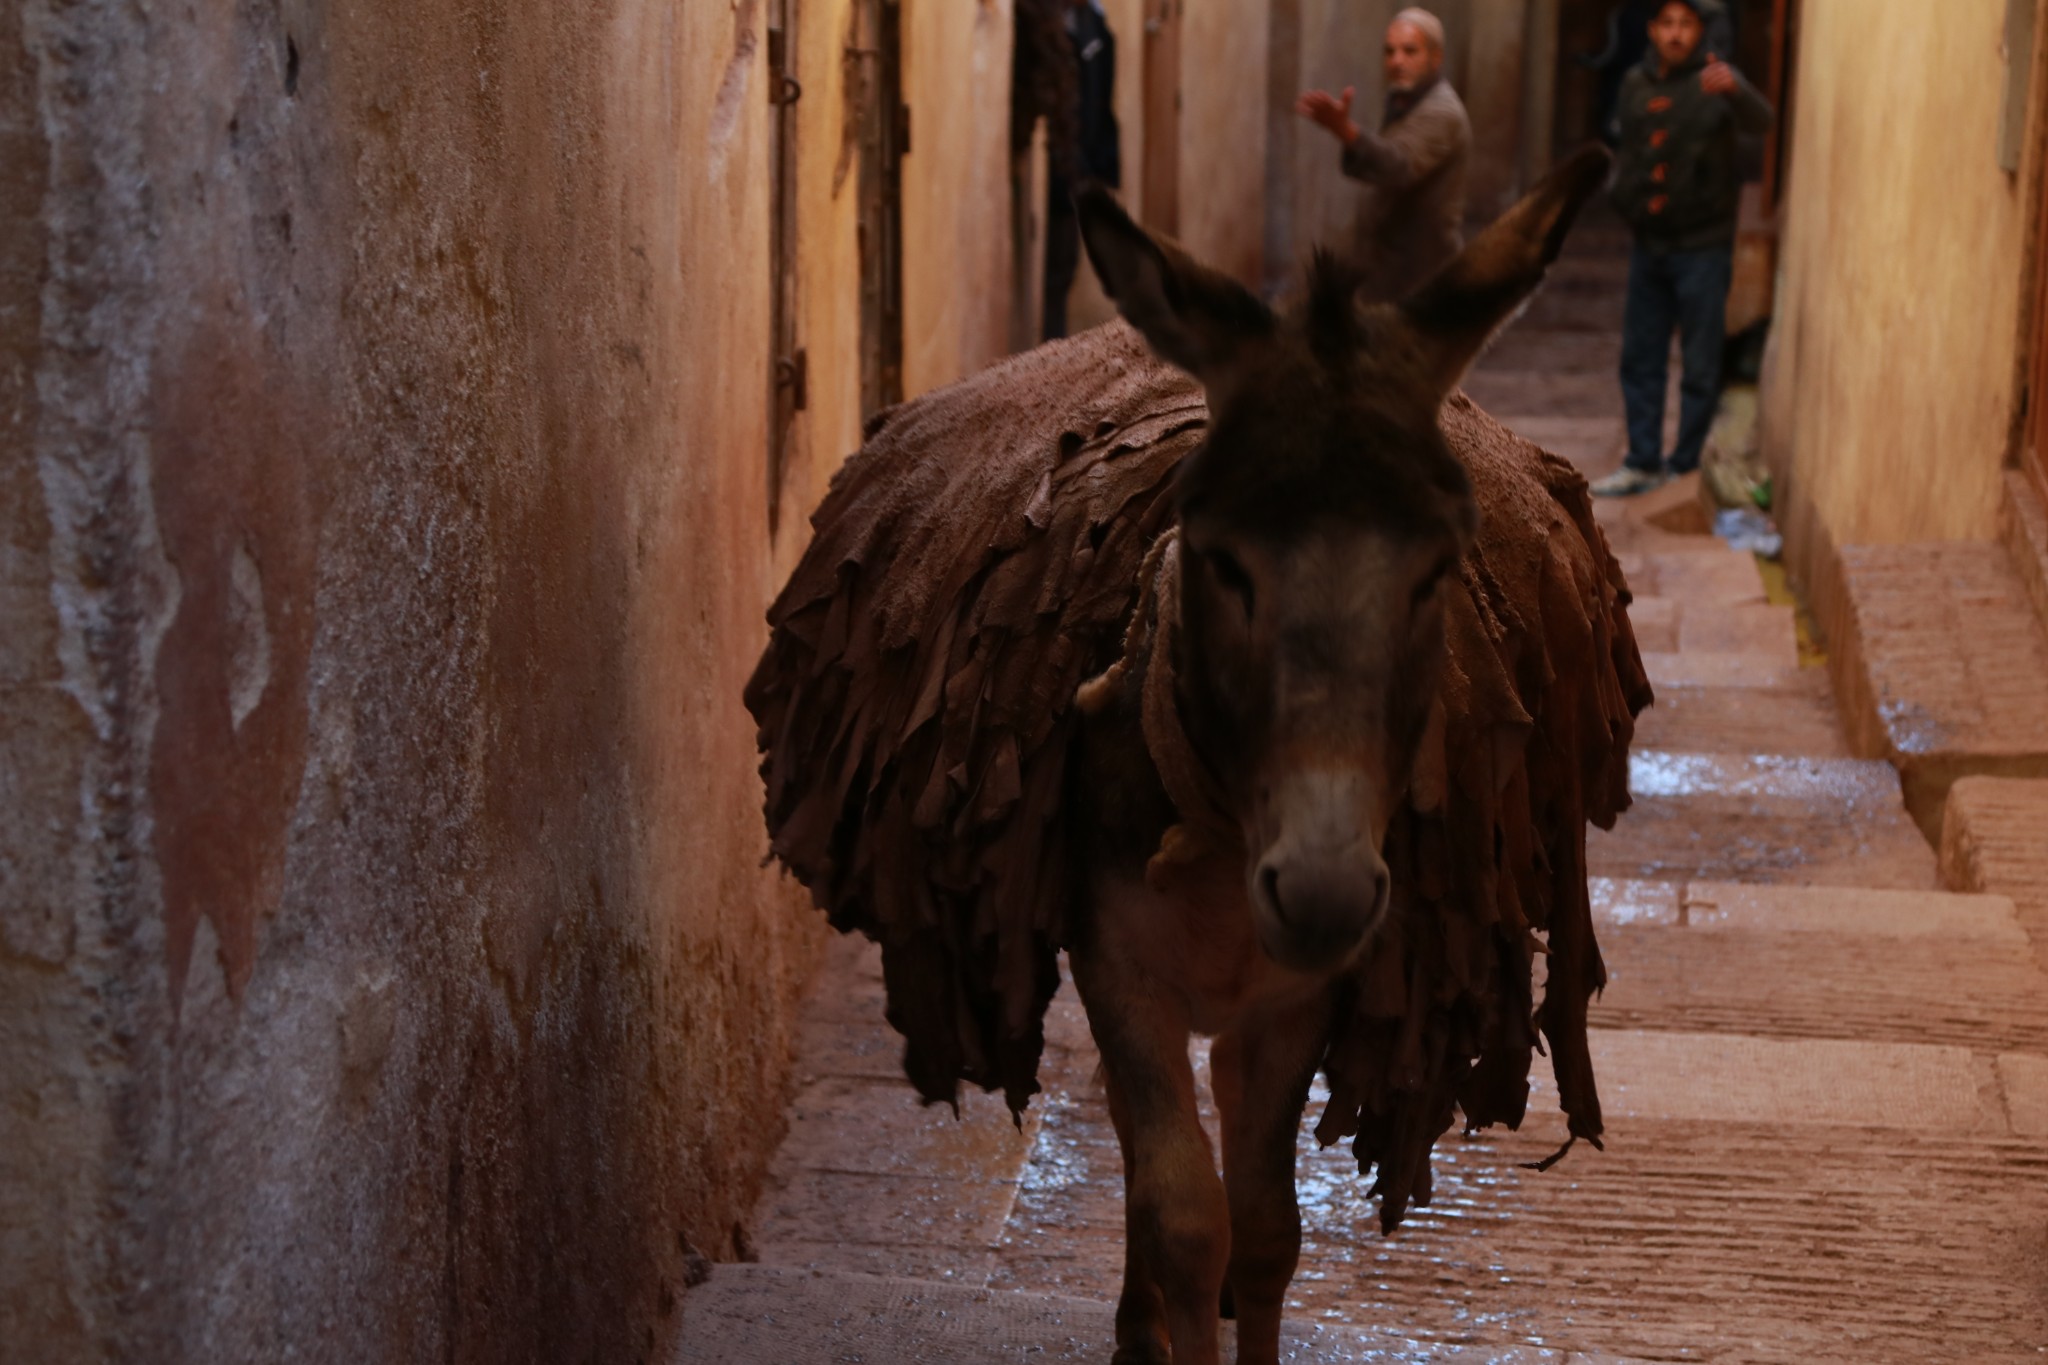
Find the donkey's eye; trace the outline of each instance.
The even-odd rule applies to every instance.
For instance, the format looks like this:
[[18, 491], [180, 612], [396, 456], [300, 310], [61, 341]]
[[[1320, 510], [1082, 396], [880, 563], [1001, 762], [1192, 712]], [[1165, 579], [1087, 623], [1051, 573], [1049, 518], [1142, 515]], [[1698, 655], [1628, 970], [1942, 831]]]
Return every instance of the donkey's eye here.
[[1220, 585], [1238, 596], [1247, 617], [1252, 614], [1255, 595], [1253, 581], [1240, 562], [1226, 550], [1205, 550], [1202, 555], [1212, 574]]

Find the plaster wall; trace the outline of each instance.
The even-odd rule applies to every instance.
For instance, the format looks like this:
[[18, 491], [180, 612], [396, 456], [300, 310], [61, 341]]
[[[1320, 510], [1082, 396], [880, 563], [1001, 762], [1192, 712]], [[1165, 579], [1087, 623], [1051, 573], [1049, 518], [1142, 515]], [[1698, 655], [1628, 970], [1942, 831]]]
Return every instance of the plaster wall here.
[[1182, 13], [1179, 238], [1195, 254], [1253, 289], [1261, 284], [1265, 237], [1267, 107], [1269, 6], [1267, 0], [1242, 0], [1231, 5], [1191, 0]]
[[[0, 654], [0, 1110], [0, 1339], [22, 1360], [635, 1360], [656, 1354], [677, 1325], [684, 1242], [728, 1257], [779, 1126], [791, 1007], [818, 937], [814, 918], [764, 870], [751, 727], [738, 701], [786, 547], [769, 544], [763, 458], [768, 394], [765, 38], [762, 5], [384, 0], [145, 7], [103, 0], [30, 0], [0, 10]], [[841, 227], [825, 134], [805, 166], [808, 221]], [[845, 378], [814, 384], [818, 451], [848, 444]], [[1008, 13], [968, 67], [1002, 89]], [[843, 346], [846, 321], [816, 288], [806, 325]], [[926, 114], [918, 131], [945, 146], [946, 119]]]
[[1119, 199], [1136, 220], [1143, 221], [1142, 172], [1146, 130], [1143, 99], [1145, 18], [1162, 0], [1103, 0], [1103, 12], [1117, 43], [1117, 61], [1113, 104], [1119, 128], [1122, 177]]
[[1467, 214], [1473, 218], [1488, 222], [1509, 207], [1520, 194], [1525, 117], [1525, 84], [1530, 0], [1466, 0], [1464, 22], [1459, 25], [1462, 74], [1455, 83], [1471, 119], [1472, 143], [1467, 182]]
[[903, 0], [903, 89], [912, 117], [912, 150], [903, 158], [904, 396], [910, 398], [979, 370], [1009, 352], [1012, 251], [1008, 92], [1012, 60], [1013, 22], [1010, 0]]
[[776, 550], [778, 571], [792, 568], [808, 535], [808, 518], [842, 459], [859, 446], [861, 424], [859, 194], [858, 109], [876, 75], [874, 61], [862, 51], [873, 46], [873, 36], [860, 32], [854, 0], [798, 0], [793, 50], [795, 68], [803, 93], [796, 105], [797, 139], [795, 287], [798, 301], [797, 343], [807, 355], [807, 406], [794, 419], [784, 473]]
[[1264, 292], [1273, 297], [1283, 289], [1295, 265], [1295, 200], [1294, 187], [1295, 101], [1304, 88], [1302, 78], [1304, 0], [1270, 0], [1267, 56], [1266, 117]]
[[1996, 162], [2002, 80], [2004, 0], [1961, 0], [1935, 7], [1902, 0], [1806, 0], [1803, 9], [1776, 319], [1765, 387], [1764, 440], [1789, 496], [1788, 536], [1810, 583], [1825, 576], [1827, 545], [1994, 537], [2001, 477], [2017, 400], [2015, 369], [2027, 215], [2017, 181]]
[[[94, 715], [62, 690], [60, 602], [50, 593], [54, 535], [33, 445], [44, 415], [37, 370], [44, 329], [42, 285], [51, 244], [38, 193], [9, 191], [0, 195], [0, 990], [0, 1064], [7, 1080], [0, 1108], [0, 1271], [0, 1335], [57, 1359], [74, 1358], [90, 1340], [98, 1302], [77, 1290], [102, 1276], [102, 1248], [74, 1230], [95, 1222], [108, 1196], [100, 1154], [112, 1144], [115, 1115], [90, 1055], [104, 1037], [92, 972], [72, 968], [92, 956], [70, 907], [91, 900], [107, 870], [95, 855], [91, 813], [81, 802], [97, 751]], [[52, 149], [42, 127], [37, 69], [22, 6], [0, 7], [0, 185], [30, 190], [50, 181]]]

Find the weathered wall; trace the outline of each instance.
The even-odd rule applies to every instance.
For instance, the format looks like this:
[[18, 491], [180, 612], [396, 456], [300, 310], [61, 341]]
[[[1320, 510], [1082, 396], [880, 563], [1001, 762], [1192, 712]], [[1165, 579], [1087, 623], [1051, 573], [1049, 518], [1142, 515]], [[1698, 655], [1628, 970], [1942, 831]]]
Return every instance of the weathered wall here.
[[1012, 237], [1008, 94], [1012, 58], [1013, 18], [1009, 0], [904, 0], [903, 87], [912, 116], [912, 148], [903, 161], [905, 397], [950, 383], [1008, 353]]
[[1469, 214], [1489, 220], [1507, 208], [1520, 193], [1524, 128], [1527, 33], [1531, 0], [1466, 0], [1464, 21], [1457, 26], [1457, 44], [1463, 46], [1462, 72], [1455, 86], [1468, 107], [1473, 136], [1467, 188]]
[[1198, 255], [1252, 288], [1261, 283], [1265, 236], [1263, 207], [1266, 192], [1268, 0], [1239, 0], [1231, 5], [1191, 0], [1182, 18], [1179, 239]]
[[1114, 102], [1120, 137], [1122, 182], [1118, 197], [1133, 216], [1142, 220], [1142, 168], [1146, 133], [1143, 96], [1144, 18], [1162, 0], [1103, 0], [1104, 16], [1117, 40], [1117, 65]]
[[807, 352], [807, 408], [795, 417], [784, 472], [777, 548], [779, 566], [791, 567], [808, 533], [808, 519], [841, 459], [859, 445], [861, 422], [859, 196], [858, 104], [864, 97], [864, 83], [875, 80], [875, 62], [861, 50], [872, 47], [873, 36], [858, 31], [854, 0], [800, 0], [792, 45], [795, 70], [803, 92], [797, 104], [797, 208], [796, 287], [799, 304], [798, 344]]
[[[1515, 189], [1516, 194], [1533, 185], [1551, 168], [1556, 141], [1556, 117], [1559, 93], [1557, 75], [1563, 25], [1562, 0], [1527, 0], [1520, 122], [1520, 176]], [[1575, 152], [1581, 143], [1575, 138], [1567, 146]]]
[[1777, 312], [1766, 390], [1765, 441], [1789, 493], [1788, 521], [1795, 557], [1811, 578], [1828, 544], [1989, 537], [1995, 533], [1999, 480], [2016, 399], [2014, 373], [2026, 215], [2016, 181], [1996, 165], [2005, 0], [1956, 0], [1937, 7], [1901, 0], [1805, 0]]
[[1280, 294], [1295, 266], [1295, 148], [1297, 119], [1293, 105], [1305, 86], [1302, 79], [1304, 0], [1270, 0], [1266, 84], [1265, 240], [1263, 289], [1268, 296]]
[[[632, 1361], [673, 1326], [683, 1238], [726, 1254], [777, 1128], [789, 1006], [810, 950], [814, 921], [764, 872], [751, 729], [738, 701], [774, 578], [762, 465], [768, 376], [763, 12], [757, 0], [705, 5], [387, 0], [139, 7], [106, 0], [34, 0], [0, 9], [0, 288], [0, 691], [0, 1066], [0, 1335], [10, 1359]], [[844, 379], [813, 385], [833, 447], [846, 443]], [[995, 80], [1007, 49], [973, 68]]]
[[36, 72], [20, 5], [0, 6], [0, 187], [0, 350], [0, 1058], [8, 1082], [0, 1104], [0, 1272], [0, 1337], [64, 1360], [89, 1338], [97, 1301], [69, 1287], [101, 1273], [100, 1247], [74, 1231], [96, 1219], [107, 1196], [100, 1154], [112, 1144], [115, 1116], [86, 1059], [104, 1036], [89, 977], [66, 969], [92, 946], [68, 908], [88, 901], [105, 870], [92, 855], [89, 817], [80, 800], [95, 753], [94, 716], [61, 689], [59, 601], [49, 592], [54, 537], [32, 444], [41, 425], [37, 364], [43, 333], [42, 283], [51, 242], [34, 188], [50, 181], [51, 149], [42, 130]]

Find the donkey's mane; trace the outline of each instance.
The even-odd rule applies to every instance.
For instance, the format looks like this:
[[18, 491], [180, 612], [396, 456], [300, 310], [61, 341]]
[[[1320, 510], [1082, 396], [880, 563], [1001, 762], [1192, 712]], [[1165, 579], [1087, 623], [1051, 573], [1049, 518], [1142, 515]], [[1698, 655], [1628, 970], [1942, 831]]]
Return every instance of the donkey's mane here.
[[1349, 357], [1364, 341], [1357, 298], [1366, 275], [1348, 256], [1317, 245], [1313, 250], [1307, 273], [1307, 295], [1300, 311], [1302, 326], [1312, 350], [1327, 361]]

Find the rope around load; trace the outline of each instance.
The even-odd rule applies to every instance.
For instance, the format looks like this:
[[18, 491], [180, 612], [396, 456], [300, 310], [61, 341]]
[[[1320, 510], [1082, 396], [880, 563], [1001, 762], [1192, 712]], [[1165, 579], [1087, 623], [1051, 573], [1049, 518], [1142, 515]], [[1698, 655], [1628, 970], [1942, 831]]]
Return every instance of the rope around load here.
[[1178, 706], [1173, 634], [1178, 624], [1181, 555], [1178, 528], [1163, 533], [1148, 552], [1140, 571], [1140, 595], [1115, 664], [1077, 689], [1076, 703], [1088, 716], [1103, 713], [1136, 678], [1141, 722], [1147, 752], [1181, 821], [1166, 831], [1146, 873], [1155, 888], [1177, 867], [1193, 863], [1211, 853], [1242, 851], [1242, 828], [1224, 802], [1214, 776], [1187, 735]]

